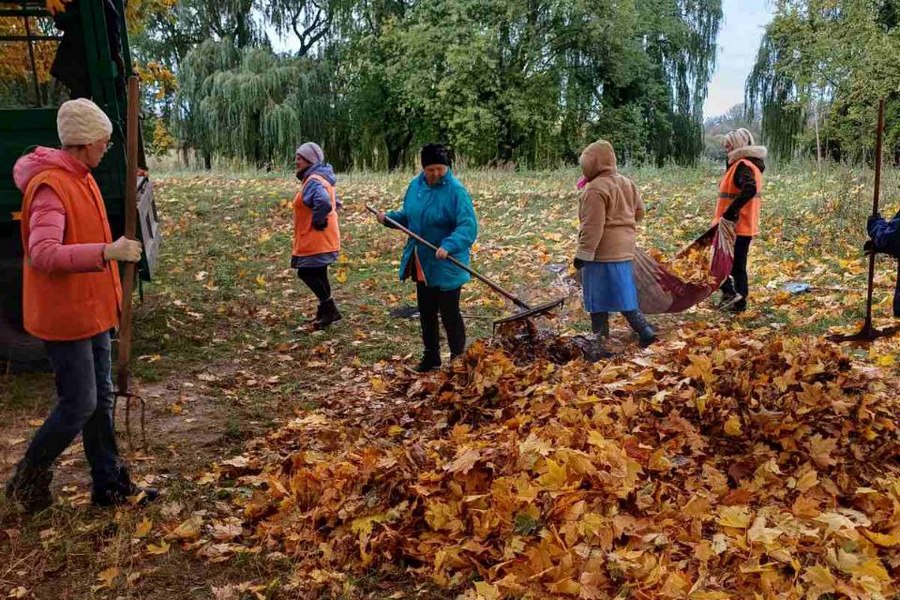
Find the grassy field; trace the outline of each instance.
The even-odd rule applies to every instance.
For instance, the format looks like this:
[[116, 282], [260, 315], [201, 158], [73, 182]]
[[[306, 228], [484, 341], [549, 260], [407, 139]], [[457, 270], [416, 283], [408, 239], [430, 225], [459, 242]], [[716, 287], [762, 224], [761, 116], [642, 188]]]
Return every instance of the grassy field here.
[[[54, 489], [60, 500], [56, 508], [34, 519], [26, 519], [0, 504], [0, 598], [275, 598], [293, 568], [289, 559], [247, 552], [222, 564], [197, 559], [183, 544], [166, 547], [160, 532], [169, 531], [197, 511], [214, 513], [223, 499], [197, 484], [213, 462], [225, 459], [281, 421], [314, 408], [337, 385], [415, 361], [420, 351], [418, 321], [390, 316], [393, 310], [416, 304], [413, 285], [397, 281], [402, 235], [380, 227], [365, 209], [366, 203], [385, 209], [398, 206], [412, 172], [392, 175], [357, 173], [341, 177], [343, 255], [331, 278], [344, 320], [326, 332], [312, 332], [306, 320], [315, 313], [315, 301], [290, 268], [291, 201], [299, 186], [289, 174], [172, 173], [159, 173], [155, 179], [164, 240], [157, 280], [146, 286], [136, 314], [134, 372], [148, 407], [148, 445], [127, 451], [138, 477], [163, 489], [163, 501], [145, 510], [98, 511], [87, 506], [85, 463], [75, 446], [62, 459]], [[853, 330], [863, 314], [866, 266], [861, 250], [871, 199], [871, 172], [836, 167], [823, 170], [794, 166], [767, 172], [762, 233], [751, 249], [751, 310], [734, 319], [702, 306], [680, 315], [654, 317], [665, 343], [683, 325], [694, 321], [740, 331], [751, 337], [774, 330], [785, 335], [822, 336], [837, 326]], [[532, 303], [567, 296], [556, 326], [565, 335], [589, 329], [569, 272], [577, 228], [576, 170], [531, 173], [467, 172], [459, 174], [473, 196], [481, 226], [472, 265]], [[641, 188], [648, 210], [638, 243], [670, 253], [706, 229], [716, 194], [719, 166], [705, 164], [696, 168], [641, 169], [627, 172]], [[0, 473], [5, 477], [52, 404], [51, 379], [45, 375], [0, 376]], [[471, 339], [489, 336], [493, 319], [510, 311], [509, 305], [475, 281], [464, 288], [463, 307]], [[386, 592], [375, 574], [348, 587], [347, 597], [444, 597], [439, 590], [393, 581]], [[879, 324], [888, 322], [896, 265], [880, 258], [875, 293], [875, 309]], [[887, 339], [869, 348], [848, 349], [855, 357], [896, 373], [894, 344]], [[888, 171], [883, 189], [882, 212], [891, 216], [898, 208], [898, 171]], [[622, 320], [613, 321], [617, 345], [624, 353], [638, 351]], [[811, 284], [810, 293], [792, 295], [782, 288], [791, 281]]]

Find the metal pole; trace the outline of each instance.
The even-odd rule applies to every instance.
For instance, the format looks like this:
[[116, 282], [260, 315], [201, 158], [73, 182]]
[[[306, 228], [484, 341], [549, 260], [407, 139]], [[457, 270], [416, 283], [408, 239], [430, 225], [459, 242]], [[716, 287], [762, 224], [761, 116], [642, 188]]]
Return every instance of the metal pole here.
[[[875, 158], [875, 178], [872, 215], [875, 216], [879, 214], [879, 204], [882, 169], [883, 132], [884, 126], [885, 99], [881, 99], [879, 102], [877, 128], [877, 136]], [[868, 287], [867, 290], [866, 313], [864, 330], [872, 329], [872, 318], [876, 253], [872, 252], [869, 257]]]
[[[31, 38], [31, 32], [29, 20], [26, 12], [23, 15], [24, 26], [27, 39], [28, 51], [31, 65], [33, 84], [34, 84], [36, 101], [38, 108], [43, 107], [43, 100], [38, 75], [36, 62], [32, 39]], [[23, 11], [27, 8], [24, 2], [21, 3]]]

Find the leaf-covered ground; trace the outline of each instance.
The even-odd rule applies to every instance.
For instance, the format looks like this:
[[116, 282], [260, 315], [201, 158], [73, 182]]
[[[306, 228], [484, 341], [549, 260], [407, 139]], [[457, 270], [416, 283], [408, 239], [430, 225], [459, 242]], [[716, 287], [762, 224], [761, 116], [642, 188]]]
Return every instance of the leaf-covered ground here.
[[[324, 334], [308, 331], [315, 304], [289, 267], [290, 202], [297, 185], [288, 177], [175, 174], [157, 178], [157, 198], [166, 238], [159, 274], [138, 310], [136, 370], [148, 402], [149, 446], [132, 457], [138, 473], [165, 490], [164, 501], [144, 511], [100, 512], [85, 506], [84, 464], [77, 447], [65, 456], [58, 477], [59, 508], [29, 522], [0, 505], [1, 594], [28, 598], [457, 597], [710, 598], [895, 597], [900, 529], [896, 424], [896, 341], [883, 340], [867, 348], [836, 348], [821, 337], [837, 326], [851, 331], [862, 316], [866, 264], [859, 250], [871, 201], [870, 173], [838, 169], [820, 172], [796, 168], [768, 173], [762, 237], [751, 248], [752, 310], [735, 319], [702, 306], [682, 315], [654, 318], [663, 341], [640, 351], [622, 320], [614, 319], [613, 362], [556, 364], [484, 343], [450, 371], [419, 379], [406, 370], [420, 352], [417, 321], [401, 316], [415, 301], [412, 287], [395, 280], [402, 238], [376, 225], [363, 206], [396, 207], [410, 175], [355, 175], [342, 179], [344, 255], [332, 279], [345, 320]], [[584, 332], [588, 325], [568, 270], [574, 246], [577, 204], [574, 170], [545, 173], [463, 173], [482, 221], [473, 264], [531, 302], [569, 297], [553, 326], [565, 337]], [[711, 167], [632, 171], [649, 207], [640, 244], [671, 253], [707, 227], [719, 171]], [[49, 377], [31, 375], [2, 378], [2, 466], [5, 475], [52, 401]], [[472, 340], [490, 335], [492, 319], [508, 312], [508, 305], [474, 282], [464, 289], [464, 310]], [[877, 323], [888, 324], [896, 265], [881, 259], [875, 296]], [[898, 176], [888, 172], [883, 212], [893, 215]], [[806, 294], [784, 291], [789, 281], [811, 284]]]

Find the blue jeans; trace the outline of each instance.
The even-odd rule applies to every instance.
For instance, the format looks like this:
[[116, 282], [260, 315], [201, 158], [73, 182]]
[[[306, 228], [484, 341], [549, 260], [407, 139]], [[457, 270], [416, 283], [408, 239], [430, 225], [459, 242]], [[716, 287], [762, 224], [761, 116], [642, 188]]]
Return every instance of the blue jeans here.
[[25, 462], [34, 468], [41, 470], [49, 469], [66, 448], [82, 433], [84, 450], [91, 469], [94, 491], [101, 491], [113, 488], [119, 476], [120, 463], [113, 424], [113, 391], [111, 373], [111, 345], [109, 331], [78, 341], [58, 342], [44, 341], [55, 378], [58, 401], [50, 415], [34, 436], [25, 455]]

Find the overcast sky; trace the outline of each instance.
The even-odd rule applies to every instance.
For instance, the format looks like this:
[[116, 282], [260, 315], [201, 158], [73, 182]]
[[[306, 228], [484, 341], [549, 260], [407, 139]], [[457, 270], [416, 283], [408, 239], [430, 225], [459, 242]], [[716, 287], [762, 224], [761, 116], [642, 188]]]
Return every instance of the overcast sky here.
[[753, 66], [765, 25], [771, 20], [772, 6], [770, 0], [722, 0], [724, 20], [720, 27], [718, 42], [717, 69], [709, 85], [708, 96], [704, 106], [704, 118], [721, 115], [736, 104], [743, 102], [745, 81]]

